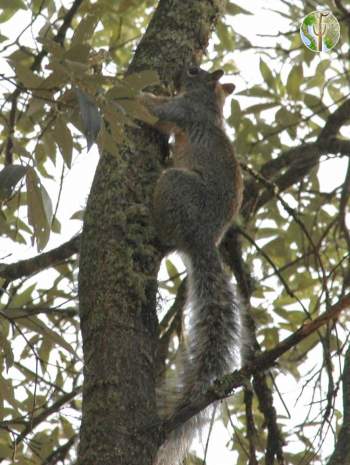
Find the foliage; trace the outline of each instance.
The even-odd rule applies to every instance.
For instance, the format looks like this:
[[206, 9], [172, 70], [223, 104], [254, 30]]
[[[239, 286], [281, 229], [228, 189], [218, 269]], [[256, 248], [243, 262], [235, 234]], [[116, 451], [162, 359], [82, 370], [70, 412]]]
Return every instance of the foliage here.
[[[245, 168], [246, 196], [239, 223], [247, 282], [253, 282], [250, 304], [257, 327], [257, 339], [262, 350], [271, 348], [307, 320], [316, 317], [344, 295], [349, 283], [350, 237], [347, 228], [347, 205], [350, 189], [349, 146], [345, 131], [341, 132], [332, 118], [336, 109], [347, 103], [349, 95], [347, 20], [341, 22], [342, 39], [330, 55], [312, 53], [302, 45], [296, 26], [307, 13], [302, 2], [280, 2], [280, 11], [271, 14], [284, 21], [285, 32], [261, 42], [241, 36], [235, 30], [240, 19], [254, 20], [254, 13], [230, 2], [219, 26], [206, 65], [224, 68], [227, 73], [233, 73], [239, 89], [232, 101], [228, 125], [234, 136], [236, 151]], [[127, 1], [71, 2], [67, 8], [52, 0], [31, 2], [31, 9], [24, 0], [2, 0], [0, 22], [23, 21], [20, 33], [14, 37], [0, 36], [1, 53], [7, 64], [0, 76], [2, 90], [1, 109], [0, 231], [11, 252], [35, 243], [38, 251], [47, 251], [51, 240], [60, 237], [62, 225], [57, 213], [65, 173], [71, 169], [77, 152], [83, 155], [96, 140], [100, 151], [116, 155], [117, 148], [125, 139], [124, 126], [135, 126], [135, 119], [149, 123], [151, 116], [133, 100], [139, 91], [158, 82], [157, 76], [150, 70], [124, 77], [124, 72], [155, 7], [154, 1]], [[23, 464], [73, 463], [81, 408], [82, 361], [76, 293], [78, 263], [73, 253], [54, 258], [49, 272], [31, 271], [11, 277], [5, 265], [0, 265], [1, 304], [0, 309], [1, 370], [0, 375], [0, 462]], [[287, 463], [323, 464], [331, 449], [321, 450], [322, 442], [333, 440], [330, 428], [339, 429], [343, 413], [338, 399], [341, 388], [343, 356], [347, 346], [347, 316], [343, 314], [338, 325], [332, 322], [284, 355], [267, 386], [275, 391], [279, 427], [283, 434]], [[245, 464], [253, 443], [259, 465], [263, 461], [267, 433], [266, 419], [255, 396], [252, 406], [255, 432], [253, 440], [248, 434], [242, 394], [233, 397], [221, 419], [229, 429], [235, 423], [230, 446], [238, 455], [238, 464]], [[166, 261], [168, 279], [160, 283], [166, 298], [177, 295], [183, 275], [177, 271], [176, 262]], [[309, 405], [303, 419], [288, 418], [288, 411], [293, 409], [283, 373], [288, 373], [288, 383], [299, 382], [299, 405]], [[255, 81], [246, 85], [244, 70], [239, 67], [245, 55], [252, 56], [257, 50], [259, 54]], [[24, 257], [4, 251], [2, 263], [13, 262]], [[320, 168], [335, 180], [329, 189], [325, 184], [325, 176], [320, 177]], [[278, 398], [278, 392], [287, 399], [288, 406], [284, 408]], [[79, 7], [68, 20], [70, 9], [79, 3]], [[176, 345], [171, 337], [171, 352]], [[55, 182], [55, 191], [47, 187]], [[81, 212], [72, 215], [81, 220]]]

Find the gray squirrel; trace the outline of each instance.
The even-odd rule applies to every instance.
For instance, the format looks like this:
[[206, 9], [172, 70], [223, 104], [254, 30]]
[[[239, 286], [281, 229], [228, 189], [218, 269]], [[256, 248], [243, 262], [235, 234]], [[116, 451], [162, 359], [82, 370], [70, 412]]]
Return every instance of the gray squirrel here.
[[[161, 418], [170, 417], [206, 391], [211, 382], [237, 367], [240, 348], [240, 312], [235, 294], [223, 267], [217, 247], [239, 210], [242, 200], [243, 184], [239, 164], [235, 157], [232, 145], [224, 130], [223, 121], [223, 107], [225, 98], [234, 91], [234, 84], [220, 84], [219, 80], [223, 75], [223, 70], [218, 70], [210, 73], [194, 66], [189, 68], [183, 79], [180, 93], [174, 97], [157, 96], [147, 93], [140, 94], [140, 102], [159, 119], [154, 126], [162, 132], [175, 135], [173, 166], [162, 173], [155, 187], [153, 206], [154, 221], [159, 240], [170, 250], [175, 250], [184, 255], [188, 274], [188, 289], [187, 304], [190, 310], [189, 333], [181, 353], [180, 368], [176, 374], [175, 386], [166, 382], [160, 387], [159, 400]], [[186, 455], [195, 434], [209, 418], [211, 409], [206, 409], [169, 434], [159, 449], [154, 465], [180, 465]]]

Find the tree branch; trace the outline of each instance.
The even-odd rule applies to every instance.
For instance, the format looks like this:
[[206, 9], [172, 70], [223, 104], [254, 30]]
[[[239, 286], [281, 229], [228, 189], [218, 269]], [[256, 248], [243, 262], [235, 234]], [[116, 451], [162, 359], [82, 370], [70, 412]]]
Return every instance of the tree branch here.
[[[242, 357], [244, 365], [254, 359], [255, 353], [260, 351], [260, 347], [257, 340], [255, 323], [250, 312], [250, 301], [253, 290], [252, 285], [252, 278], [243, 261], [241, 245], [238, 235], [244, 232], [236, 226], [234, 231], [232, 227], [229, 235], [225, 238], [226, 244], [229, 244], [228, 248], [231, 267], [233, 269], [241, 295], [244, 301], [243, 304], [244, 310], [242, 314], [242, 323], [246, 331], [245, 337], [246, 341], [242, 349]], [[267, 433], [265, 463], [268, 465], [273, 464], [275, 457], [280, 465], [285, 464], [283, 453], [283, 437], [277, 421], [277, 414], [273, 402], [273, 393], [267, 381], [267, 377], [265, 372], [256, 372], [253, 377], [253, 383], [254, 391], [258, 400], [259, 409], [264, 416], [264, 422], [267, 428]], [[256, 461], [254, 449], [255, 440], [254, 425], [254, 421], [251, 410], [251, 397], [249, 393], [250, 389], [246, 387], [244, 398], [246, 409], [247, 433], [250, 451], [249, 465], [255, 465]], [[273, 262], [269, 260], [269, 263], [275, 268]], [[289, 290], [294, 297], [296, 296]], [[269, 258], [265, 255], [265, 259]]]
[[[62, 45], [67, 31], [71, 24], [73, 18], [77, 12], [80, 6], [84, 0], [75, 0], [72, 5], [63, 18], [63, 22], [53, 39], [56, 42]], [[34, 71], [37, 70], [41, 63], [43, 58], [47, 55], [48, 52], [44, 47], [35, 58], [30, 70]]]
[[[284, 191], [299, 181], [310, 172], [311, 169], [319, 163], [319, 160], [322, 155], [331, 153], [335, 154], [339, 153], [343, 155], [350, 156], [350, 141], [343, 141], [330, 137], [328, 140], [321, 139], [321, 142], [316, 142], [313, 144], [302, 145], [287, 152], [278, 163], [280, 165], [291, 166], [288, 170], [273, 180], [273, 182], [278, 188], [280, 192]], [[265, 189], [256, 202], [255, 209], [257, 210], [274, 197], [274, 192], [270, 189]], [[249, 192], [251, 188], [249, 181], [245, 191]], [[275, 168], [270, 166], [270, 173]], [[248, 202], [251, 202], [251, 200], [248, 194]], [[292, 158], [294, 155], [294, 161]]]
[[[33, 416], [25, 425], [24, 429], [16, 438], [14, 442], [14, 450], [16, 450], [16, 446], [26, 438], [34, 429], [37, 426], [43, 422], [52, 414], [56, 412], [64, 405], [78, 395], [82, 391], [81, 386], [74, 389], [70, 392], [63, 395], [56, 401], [49, 406], [44, 411], [42, 407], [38, 408], [39, 414]], [[0, 457], [0, 464], [3, 460], [7, 460], [7, 457]]]
[[64, 462], [70, 450], [74, 445], [79, 435], [75, 434], [72, 437], [62, 445], [53, 451], [42, 463], [42, 465], [55, 465], [59, 462]]
[[9, 264], [0, 264], [0, 277], [10, 281], [31, 275], [60, 262], [68, 258], [79, 251], [80, 235], [74, 237], [67, 242], [58, 247], [47, 252], [28, 259]]
[[341, 104], [327, 119], [327, 121], [324, 127], [321, 131], [317, 140], [320, 146], [330, 138], [334, 138], [338, 133], [340, 129], [346, 121], [349, 121], [350, 117], [350, 98]]
[[37, 415], [34, 415], [26, 425], [24, 429], [17, 437], [15, 441], [16, 446], [28, 436], [33, 430], [37, 426], [47, 419], [51, 414], [58, 412], [59, 409], [68, 402], [75, 398], [82, 390], [81, 385], [68, 393], [63, 395], [56, 401], [50, 406], [43, 410], [40, 407], [39, 411], [42, 412]]
[[[281, 154], [277, 159], [271, 160], [264, 164], [259, 173], [264, 177], [273, 181], [280, 191], [284, 191], [308, 174], [312, 168], [318, 164], [321, 156], [329, 153], [350, 156], [350, 141], [346, 140], [341, 140], [336, 137], [340, 129], [350, 118], [350, 99], [345, 101], [329, 116], [325, 125], [315, 142], [303, 144], [292, 148]], [[270, 200], [274, 197], [274, 192], [267, 188], [261, 193], [256, 185], [256, 180], [246, 182], [244, 201], [241, 211], [246, 216], [251, 215]]]
[[203, 396], [200, 397], [189, 405], [187, 405], [170, 418], [163, 423], [163, 430], [166, 436], [172, 431], [212, 403], [217, 400], [223, 399], [232, 393], [233, 390], [246, 384], [251, 375], [255, 374], [272, 367], [278, 358], [300, 342], [326, 324], [331, 320], [336, 320], [344, 309], [350, 306], [350, 294], [346, 294], [343, 298], [314, 320], [306, 322], [296, 331], [279, 343], [272, 349], [261, 353], [256, 356], [244, 367], [215, 381]]
[[350, 344], [345, 355], [345, 361], [343, 371], [343, 423], [338, 435], [338, 439], [336, 443], [335, 448], [327, 464], [328, 465], [341, 465], [345, 464], [350, 463]]

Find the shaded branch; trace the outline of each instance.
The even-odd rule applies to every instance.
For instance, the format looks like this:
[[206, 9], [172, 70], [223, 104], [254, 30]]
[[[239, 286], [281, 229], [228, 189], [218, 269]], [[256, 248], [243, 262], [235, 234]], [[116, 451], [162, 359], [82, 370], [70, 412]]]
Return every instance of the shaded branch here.
[[[322, 140], [322, 143], [304, 144], [296, 148], [290, 150], [274, 161], [278, 162], [275, 167], [270, 161], [270, 167], [261, 170], [268, 173], [266, 177], [271, 179], [271, 173], [274, 173], [277, 166], [279, 174], [283, 166], [290, 166], [288, 169], [273, 180], [274, 183], [278, 188], [280, 192], [284, 191], [301, 180], [309, 173], [311, 169], [319, 163], [321, 156], [330, 153], [350, 156], [350, 141], [342, 141], [335, 138], [331, 138], [326, 140]], [[274, 193], [270, 189], [266, 189], [259, 197], [255, 205], [256, 211], [274, 197]], [[245, 192], [249, 193], [253, 183], [248, 181]], [[247, 194], [247, 201], [251, 204], [250, 194]]]
[[294, 163], [297, 158], [311, 155], [316, 151], [322, 154], [326, 152], [333, 153], [341, 153], [345, 155], [350, 155], [350, 141], [347, 141], [336, 139], [336, 135], [343, 124], [350, 119], [350, 100], [346, 100], [328, 117], [326, 123], [315, 142], [303, 144], [292, 148], [281, 154], [277, 159], [271, 160], [261, 167], [261, 174], [266, 177], [271, 177], [279, 173], [282, 169], [287, 167]]
[[246, 388], [245, 387], [244, 394], [245, 411], [247, 426], [247, 435], [246, 435], [249, 446], [249, 452], [248, 456], [249, 460], [248, 465], [258, 465], [258, 462], [256, 454], [256, 445], [257, 431], [254, 420], [253, 409], [253, 393], [252, 389]]
[[254, 374], [272, 367], [277, 359], [293, 347], [327, 323], [332, 320], [336, 320], [344, 309], [350, 306], [350, 294], [348, 294], [314, 320], [306, 322], [296, 331], [276, 345], [273, 349], [260, 353], [250, 360], [248, 364], [242, 368], [215, 381], [203, 396], [200, 397], [192, 403], [187, 405], [170, 418], [163, 423], [163, 428], [166, 435], [215, 401], [222, 399], [231, 394], [233, 390], [246, 384], [248, 379]]
[[79, 435], [75, 434], [71, 437], [71, 438], [62, 445], [53, 451], [42, 463], [42, 465], [55, 465], [59, 462], [63, 463], [68, 454], [70, 450], [74, 445]]
[[81, 387], [77, 387], [70, 392], [61, 396], [61, 397], [50, 406], [45, 409], [40, 408], [39, 410], [41, 413], [34, 415], [26, 425], [24, 429], [17, 437], [15, 441], [16, 446], [26, 438], [34, 429], [37, 426], [46, 420], [51, 414], [56, 413], [64, 405], [76, 397], [80, 393], [82, 389]]
[[259, 402], [259, 410], [263, 413], [267, 428], [267, 441], [265, 455], [265, 465], [274, 465], [276, 456], [278, 465], [284, 465], [285, 463], [283, 452], [283, 448], [284, 442], [282, 434], [277, 421], [277, 413], [273, 403], [273, 394], [267, 383], [266, 374], [263, 371], [259, 372], [255, 372], [253, 378], [253, 386]]
[[324, 127], [321, 131], [316, 141], [321, 145], [329, 140], [329, 138], [335, 138], [339, 131], [346, 121], [349, 121], [350, 117], [350, 99], [343, 102], [327, 119], [326, 123]]
[[[53, 38], [53, 42], [54, 41], [62, 45], [67, 31], [71, 24], [73, 18], [77, 12], [80, 6], [84, 0], [75, 0], [72, 5], [63, 18], [63, 23], [59, 28], [56, 34]], [[37, 70], [41, 63], [43, 58], [47, 55], [48, 52], [44, 47], [40, 52], [35, 58], [30, 70], [34, 71]]]
[[79, 251], [80, 235], [74, 237], [67, 242], [56, 248], [44, 253], [29, 259], [23, 260], [10, 264], [0, 264], [0, 277], [10, 281], [31, 275], [60, 262], [70, 257]]
[[[350, 120], [350, 99], [345, 101], [329, 116], [325, 125], [315, 142], [302, 144], [292, 148], [282, 153], [277, 159], [271, 160], [264, 164], [259, 172], [263, 177], [272, 180], [281, 192], [292, 186], [309, 173], [312, 168], [318, 164], [321, 156], [327, 154], [340, 154], [346, 156], [350, 156], [350, 141], [346, 140], [341, 140], [336, 137], [340, 129], [346, 122]], [[261, 207], [274, 197], [274, 193], [269, 189], [265, 189], [262, 193], [257, 186], [255, 180], [251, 180], [246, 183], [245, 188], [244, 202], [241, 211], [246, 216], [250, 216]]]
[[79, 311], [77, 307], [32, 307], [21, 308], [19, 307], [10, 307], [10, 306], [6, 308], [6, 315], [11, 321], [23, 318], [27, 318], [33, 316], [43, 314], [50, 315], [54, 315], [59, 317], [72, 318], [79, 315]]
[[[252, 293], [252, 279], [243, 261], [242, 256], [241, 244], [239, 240], [238, 233], [242, 234], [242, 230], [236, 226], [235, 231], [231, 230], [226, 243], [229, 253], [231, 266], [234, 270], [234, 272], [239, 288], [244, 299], [244, 310], [242, 314], [242, 323], [246, 331], [245, 339], [247, 340], [243, 347], [243, 364], [248, 363], [254, 359], [256, 353], [260, 352], [260, 347], [257, 340], [255, 323], [249, 311], [249, 304]], [[264, 416], [264, 422], [267, 427], [266, 459], [265, 460], [266, 465], [270, 465], [274, 463], [274, 458], [277, 458], [279, 465], [284, 465], [283, 448], [283, 437], [278, 425], [277, 418], [277, 414], [273, 402], [273, 395], [266, 378], [266, 373], [260, 372], [253, 375], [253, 388], [258, 400], [259, 409]], [[254, 421], [251, 410], [251, 397], [249, 394], [249, 389], [246, 388], [244, 398], [246, 409], [247, 433], [250, 451], [249, 458], [249, 465], [255, 465], [256, 460], [254, 448], [255, 440], [254, 425]]]
[[350, 344], [345, 355], [345, 361], [343, 371], [343, 423], [338, 435], [338, 439], [336, 443], [335, 448], [327, 464], [328, 465], [343, 465], [350, 462]]

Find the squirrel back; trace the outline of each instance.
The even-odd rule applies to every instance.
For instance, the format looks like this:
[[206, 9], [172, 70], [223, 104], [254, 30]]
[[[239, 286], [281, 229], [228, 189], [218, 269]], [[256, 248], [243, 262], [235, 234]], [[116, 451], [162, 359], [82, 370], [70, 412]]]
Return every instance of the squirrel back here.
[[[223, 123], [223, 106], [226, 96], [234, 90], [233, 84], [222, 84], [218, 82], [224, 73], [220, 70], [210, 73], [192, 66], [183, 79], [182, 91], [175, 97], [158, 97], [151, 94], [142, 94], [141, 101], [158, 119], [156, 126], [161, 131], [175, 135], [174, 162], [173, 167], [165, 170], [159, 178], [155, 188], [153, 210], [154, 221], [159, 238], [168, 250], [176, 250], [184, 254], [188, 273], [188, 286], [187, 305], [190, 310], [189, 329], [186, 343], [182, 349], [175, 383], [161, 386], [159, 395], [160, 417], [165, 418], [175, 414], [205, 392], [214, 380], [237, 367], [240, 341], [240, 316], [236, 298], [229, 279], [224, 270], [217, 247], [241, 205], [243, 186], [240, 169], [230, 141], [225, 133]], [[211, 410], [207, 409], [172, 431], [160, 448], [154, 465], [177, 465], [182, 463], [195, 433], [207, 421]]]

